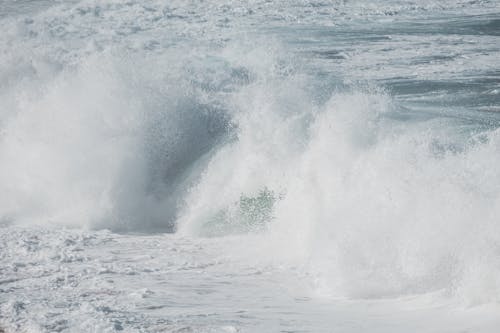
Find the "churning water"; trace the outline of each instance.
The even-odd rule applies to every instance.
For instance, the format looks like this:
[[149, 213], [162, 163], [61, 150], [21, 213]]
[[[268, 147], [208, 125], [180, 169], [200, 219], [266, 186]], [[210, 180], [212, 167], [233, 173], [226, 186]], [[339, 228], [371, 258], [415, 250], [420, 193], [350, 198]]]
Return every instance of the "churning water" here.
[[9, 332], [498, 332], [500, 321], [500, 1], [441, 0], [403, 1], [351, 0], [232, 1], [0, 0], [0, 327]]

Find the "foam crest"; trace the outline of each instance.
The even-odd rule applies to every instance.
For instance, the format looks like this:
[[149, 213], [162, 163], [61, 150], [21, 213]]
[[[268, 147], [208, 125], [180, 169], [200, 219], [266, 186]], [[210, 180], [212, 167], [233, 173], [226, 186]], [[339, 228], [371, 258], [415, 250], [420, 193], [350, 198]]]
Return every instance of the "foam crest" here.
[[[318, 103], [306, 93], [309, 82], [303, 77], [293, 75], [284, 81], [261, 80], [243, 89], [232, 99], [240, 111], [236, 118], [237, 139], [219, 150], [211, 160], [201, 179], [186, 198], [184, 210], [179, 220], [181, 232], [199, 235], [220, 235], [253, 231], [264, 234], [261, 245], [263, 253], [301, 266], [313, 276], [318, 294], [330, 297], [389, 297], [411, 294], [438, 292], [462, 298], [468, 304], [498, 300], [500, 289], [495, 285], [500, 273], [499, 243], [497, 219], [500, 196], [500, 173], [493, 167], [498, 163], [500, 134], [497, 130], [477, 132], [459, 132], [453, 120], [445, 118], [400, 120], [401, 106], [396, 105], [387, 93], [372, 87], [362, 87], [334, 92], [326, 103]], [[262, 200], [263, 193], [272, 193], [272, 212], [266, 216], [263, 229], [261, 215], [252, 229], [241, 210], [242, 197]]]
[[[133, 231], [174, 230], [177, 203], [199, 173], [197, 163], [203, 164], [203, 156], [209, 153], [228, 132], [230, 128], [224, 105], [205, 98], [205, 91], [221, 89], [206, 86], [212, 79], [209, 72], [197, 71], [197, 79], [184, 79], [187, 70], [184, 63], [174, 62], [177, 52], [158, 58], [141, 59], [139, 55], [129, 54], [120, 57], [114, 50], [82, 60], [77, 66], [39, 76], [35, 84], [27, 85], [20, 81], [12, 89], [9, 98], [4, 99], [7, 112], [2, 119], [2, 134], [0, 144], [0, 158], [1, 190], [4, 195], [0, 209], [0, 216], [5, 223], [29, 224], [45, 224], [96, 227]], [[157, 70], [158, 64], [170, 62], [174, 65]], [[228, 77], [222, 68], [218, 75]], [[228, 89], [229, 83], [222, 87]]]

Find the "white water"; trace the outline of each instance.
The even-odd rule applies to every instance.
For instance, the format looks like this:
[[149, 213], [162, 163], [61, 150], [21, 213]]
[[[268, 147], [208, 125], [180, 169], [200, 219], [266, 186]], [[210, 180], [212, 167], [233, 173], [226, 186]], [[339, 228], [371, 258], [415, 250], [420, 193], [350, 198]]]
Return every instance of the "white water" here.
[[58, 331], [257, 331], [494, 332], [500, 323], [500, 184], [499, 79], [497, 65], [500, 52], [498, 2], [442, 1], [438, 2], [310, 2], [272, 3], [144, 2], [83, 1], [69, 2], [1, 2], [0, 19], [6, 31], [0, 35], [0, 239], [0, 326], [11, 331], [45, 332]]

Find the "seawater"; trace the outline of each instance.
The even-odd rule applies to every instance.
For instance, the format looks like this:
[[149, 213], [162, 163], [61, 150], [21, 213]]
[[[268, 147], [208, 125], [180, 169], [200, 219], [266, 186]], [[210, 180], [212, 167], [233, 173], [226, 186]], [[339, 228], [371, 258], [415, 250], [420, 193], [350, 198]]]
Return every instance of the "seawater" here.
[[350, 332], [455, 331], [494, 332], [499, 323], [500, 279], [500, 80], [500, 3], [496, 1], [259, 1], [46, 1], [0, 1], [0, 227], [0, 328], [10, 331], [43, 332], [140, 332], [331, 331]]

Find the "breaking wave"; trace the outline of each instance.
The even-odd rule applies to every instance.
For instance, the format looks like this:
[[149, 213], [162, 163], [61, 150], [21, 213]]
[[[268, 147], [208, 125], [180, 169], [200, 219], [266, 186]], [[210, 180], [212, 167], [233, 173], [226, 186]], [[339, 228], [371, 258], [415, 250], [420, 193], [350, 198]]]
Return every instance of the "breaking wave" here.
[[423, 114], [405, 107], [380, 85], [341, 78], [326, 83], [274, 41], [258, 40], [259, 47], [236, 43], [198, 53], [196, 49], [176, 47], [161, 53], [124, 52], [119, 48], [95, 52], [74, 63], [61, 65], [45, 59], [9, 59], [2, 63], [2, 79], [0, 131], [0, 217], [2, 224], [63, 226], [108, 229], [124, 232], [175, 232], [189, 236], [222, 237], [237, 234], [257, 234], [256, 244], [265, 255], [305, 267], [322, 295], [337, 297], [389, 297], [418, 293], [443, 292], [476, 303], [500, 300], [500, 168], [500, 134], [496, 120], [486, 125], [465, 117], [437, 113]]

